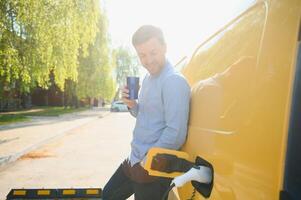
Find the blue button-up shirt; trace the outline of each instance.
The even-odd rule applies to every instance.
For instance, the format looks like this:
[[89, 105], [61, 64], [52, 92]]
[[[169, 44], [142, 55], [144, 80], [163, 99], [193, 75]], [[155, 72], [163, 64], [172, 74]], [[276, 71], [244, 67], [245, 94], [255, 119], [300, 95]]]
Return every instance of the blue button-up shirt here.
[[133, 133], [133, 138], [131, 144], [131, 150], [130, 161], [132, 166], [143, 159], [150, 148], [155, 147], [159, 147], [171, 149], [178, 149], [182, 146], [186, 139], [188, 118], [189, 114], [190, 88], [185, 78], [179, 73], [175, 69], [168, 61], [159, 74], [155, 76], [148, 74], [144, 78], [138, 99], [138, 104], [134, 108], [130, 109], [131, 114], [137, 119]]

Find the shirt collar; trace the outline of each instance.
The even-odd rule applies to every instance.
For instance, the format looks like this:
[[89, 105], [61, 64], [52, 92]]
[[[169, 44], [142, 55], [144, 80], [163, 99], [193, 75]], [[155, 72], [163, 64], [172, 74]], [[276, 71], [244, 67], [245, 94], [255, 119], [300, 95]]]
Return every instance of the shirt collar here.
[[166, 61], [164, 66], [158, 74], [154, 75], [150, 75], [151, 78], [157, 78], [161, 76], [171, 69], [172, 67], [171, 63], [167, 60]]

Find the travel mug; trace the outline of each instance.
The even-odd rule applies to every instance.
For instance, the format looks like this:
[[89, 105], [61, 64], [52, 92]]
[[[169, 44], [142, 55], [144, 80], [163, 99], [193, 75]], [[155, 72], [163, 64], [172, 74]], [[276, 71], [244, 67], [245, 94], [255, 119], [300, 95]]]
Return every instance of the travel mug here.
[[134, 100], [134, 99], [138, 99], [139, 83], [139, 77], [129, 76], [127, 78], [127, 87], [129, 91], [129, 99]]

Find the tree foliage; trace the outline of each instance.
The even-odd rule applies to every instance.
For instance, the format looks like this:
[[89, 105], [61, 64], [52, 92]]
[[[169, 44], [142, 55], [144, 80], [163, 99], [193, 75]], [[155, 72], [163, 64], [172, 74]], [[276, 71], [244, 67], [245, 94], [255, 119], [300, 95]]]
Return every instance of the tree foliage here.
[[111, 68], [113, 64], [111, 60], [112, 56], [109, 47], [109, 42], [107, 30], [107, 20], [105, 15], [99, 5], [99, 0], [0, 0], [0, 101], [5, 96], [13, 99], [16, 94], [22, 95], [28, 93], [36, 87], [46, 89], [55, 87], [64, 92], [64, 103], [73, 102], [80, 98], [89, 98], [102, 97], [106, 99], [111, 99], [115, 88], [115, 83], [111, 74]]
[[139, 74], [138, 61], [137, 56], [134, 55], [128, 48], [124, 47], [120, 46], [122, 47], [119, 47], [113, 51], [114, 59], [116, 70], [116, 80], [119, 86], [122, 86], [126, 84], [126, 77], [129, 76], [138, 76]]
[[97, 26], [98, 30], [94, 44], [90, 45], [88, 49], [88, 55], [86, 58], [82, 52], [79, 60], [80, 62], [79, 67], [78, 71], [79, 71], [78, 81], [77, 92], [78, 97], [83, 98], [89, 98], [102, 97], [105, 99], [110, 100], [113, 95], [115, 85], [112, 76], [112, 64], [110, 60], [111, 58], [111, 53], [109, 47], [109, 43], [107, 29], [107, 21], [105, 15], [101, 13], [101, 17], [99, 18]]
[[38, 86], [44, 88], [48, 88], [50, 83], [49, 78], [50, 73], [54, 73], [55, 83], [61, 90], [64, 90], [65, 80], [69, 79], [77, 82], [78, 72], [78, 61], [79, 51], [84, 56], [88, 56], [88, 46], [94, 42], [97, 30], [97, 24], [100, 14], [99, 4], [98, 0], [19, 0], [0, 0], [0, 82], [2, 86], [0, 90], [5, 87], [8, 90], [18, 86], [21, 92], [29, 92], [31, 88]]

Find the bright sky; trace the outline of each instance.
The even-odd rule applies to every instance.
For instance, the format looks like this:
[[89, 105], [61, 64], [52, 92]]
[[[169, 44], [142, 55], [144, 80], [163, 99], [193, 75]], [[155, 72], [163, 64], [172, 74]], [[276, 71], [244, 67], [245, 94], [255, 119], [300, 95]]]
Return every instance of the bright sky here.
[[150, 24], [160, 27], [163, 31], [167, 44], [167, 56], [172, 63], [175, 64], [183, 57], [190, 54], [199, 44], [240, 13], [252, 5], [255, 0], [104, 0], [106, 10], [109, 21], [109, 30], [113, 46], [114, 47], [122, 45], [127, 46], [133, 50], [131, 43], [131, 36], [141, 25]]

